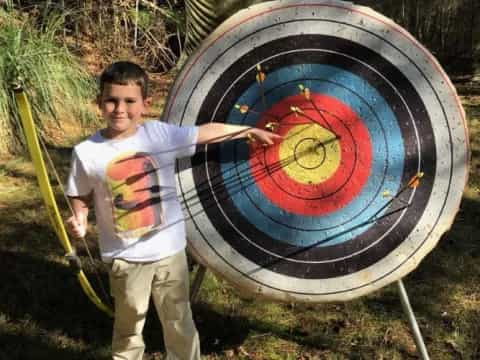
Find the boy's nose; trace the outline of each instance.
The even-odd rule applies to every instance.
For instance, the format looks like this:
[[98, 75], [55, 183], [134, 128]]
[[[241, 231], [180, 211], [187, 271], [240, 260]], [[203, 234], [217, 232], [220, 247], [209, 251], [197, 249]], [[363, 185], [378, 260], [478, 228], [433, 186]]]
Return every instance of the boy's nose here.
[[117, 103], [114, 110], [115, 110], [115, 112], [119, 113], [124, 112], [126, 107], [124, 102], [121, 101]]

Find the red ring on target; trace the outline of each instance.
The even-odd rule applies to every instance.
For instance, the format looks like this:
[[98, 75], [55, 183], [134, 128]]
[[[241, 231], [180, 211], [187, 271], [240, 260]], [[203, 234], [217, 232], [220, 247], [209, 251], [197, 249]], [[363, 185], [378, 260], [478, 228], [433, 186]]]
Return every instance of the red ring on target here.
[[[278, 133], [284, 137], [283, 142], [291, 140], [292, 133], [296, 138], [294, 147], [289, 157], [281, 154], [282, 143], [262, 150], [253, 143], [250, 147], [251, 154], [250, 165], [256, 184], [266, 197], [279, 207], [285, 210], [296, 214], [317, 216], [341, 209], [356, 197], [367, 181], [371, 171], [373, 151], [368, 130], [356, 113], [344, 103], [333, 97], [312, 93], [309, 99], [301, 95], [289, 96], [277, 103], [264, 113], [256, 126], [262, 129], [275, 118]], [[325, 152], [325, 148], [330, 145], [320, 142], [315, 146], [315, 137], [311, 136], [311, 129], [319, 126], [335, 136], [327, 142], [338, 142], [340, 151], [336, 154]], [[305, 149], [305, 143], [311, 144], [312, 156], [318, 155], [318, 166], [308, 166], [300, 162], [296, 149], [301, 148]], [[326, 177], [321, 172], [330, 171], [323, 165], [331, 156], [339, 156], [339, 165]], [[299, 179], [308, 176], [308, 172], [318, 172], [317, 177], [325, 177], [321, 182], [308, 183]], [[295, 163], [306, 171], [298, 176], [288, 167]], [[265, 171], [258, 171], [260, 163]]]

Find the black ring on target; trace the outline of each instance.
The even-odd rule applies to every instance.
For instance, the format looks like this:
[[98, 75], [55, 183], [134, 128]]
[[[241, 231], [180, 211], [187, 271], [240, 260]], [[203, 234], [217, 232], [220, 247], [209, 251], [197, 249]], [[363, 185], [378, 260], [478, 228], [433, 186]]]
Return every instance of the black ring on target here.
[[[427, 176], [424, 181], [422, 194], [417, 195], [402, 219], [405, 224], [401, 232], [392, 232], [383, 239], [380, 244], [349, 258], [345, 258], [367, 247], [396, 222], [401, 213], [397, 202], [393, 202], [386, 212], [392, 214], [376, 223], [374, 227], [346, 243], [320, 248], [315, 245], [307, 247], [299, 247], [272, 240], [269, 236], [255, 228], [239, 214], [224, 187], [223, 180], [219, 175], [217, 149], [213, 149], [206, 153], [199, 153], [193, 163], [208, 163], [208, 169], [211, 175], [207, 175], [205, 166], [195, 166], [193, 171], [196, 182], [200, 183], [209, 178], [218, 198], [222, 199], [221, 205], [212, 203], [213, 194], [207, 191], [200, 193], [200, 201], [204, 204], [204, 208], [213, 223], [218, 224], [224, 223], [224, 213], [250, 239], [255, 239], [256, 244], [271, 251], [267, 253], [239, 236], [233, 237], [231, 228], [217, 227], [219, 231], [239, 253], [261, 266], [283, 274], [304, 278], [329, 278], [354, 272], [371, 265], [393, 250], [406, 237], [413, 227], [418, 214], [423, 212], [429, 195], [433, 180], [432, 176]], [[224, 95], [225, 84], [230, 84], [244, 72], [262, 60], [259, 56], [264, 52], [271, 55], [273, 49], [279, 53], [286, 52], [293, 49], [312, 48], [316, 47], [355, 57], [369, 64], [390, 80], [395, 88], [411, 107], [412, 114], [417, 121], [420, 139], [432, 138], [432, 130], [423, 103], [415, 90], [400, 71], [371, 50], [356, 43], [321, 35], [311, 36], [303, 35], [286, 39], [274, 40], [265, 45], [254, 50], [232, 65], [215, 83], [202, 105], [198, 118], [216, 121], [224, 120], [235, 104], [237, 94], [242, 93], [246, 87], [255, 82], [255, 70], [250, 72], [227, 94], [214, 118], [211, 111], [217, 107], [218, 98]], [[418, 165], [417, 145], [410, 142], [416, 138], [408, 111], [390, 86], [383, 81], [378, 74], [362, 64], [344, 56], [321, 52], [305, 53], [286, 55], [276, 61], [263, 61], [262, 66], [270, 72], [287, 64], [304, 63], [308, 57], [309, 62], [330, 63], [356, 73], [365, 79], [381, 93], [394, 111], [402, 130], [402, 136], [406, 145], [406, 152], [411, 154], [405, 162], [413, 162], [416, 166], [405, 166], [400, 187], [405, 187], [420, 167], [427, 174], [434, 174], [435, 154], [420, 143], [422, 151], [422, 163]], [[327, 261], [331, 262], [314, 266], [311, 261]], [[288, 263], [291, 259], [295, 259], [295, 267]], [[404, 196], [399, 199], [408, 202], [408, 197]], [[287, 261], [278, 262], [278, 257]], [[204, 74], [208, 75], [208, 67]], [[240, 176], [238, 182], [242, 181]]]

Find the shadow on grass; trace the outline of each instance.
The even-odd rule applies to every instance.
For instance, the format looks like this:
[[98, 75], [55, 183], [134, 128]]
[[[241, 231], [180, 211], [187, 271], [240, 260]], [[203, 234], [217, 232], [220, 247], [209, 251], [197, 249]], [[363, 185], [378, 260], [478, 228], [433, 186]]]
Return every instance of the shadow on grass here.
[[[290, 324], [282, 324], [281, 319], [273, 320], [263, 320], [259, 314], [245, 314], [228, 315], [229, 311], [226, 307], [215, 310], [211, 305], [204, 303], [198, 303], [193, 306], [197, 327], [201, 337], [202, 354], [214, 356], [222, 356], [227, 350], [237, 349], [249, 342], [250, 346], [265, 349], [261, 352], [272, 353], [261, 344], [265, 338], [271, 344], [272, 339], [276, 339], [274, 343], [279, 344], [279, 340], [289, 343], [294, 343], [304, 349], [320, 352], [327, 350], [335, 351], [337, 355], [344, 354], [348, 356], [353, 355], [345, 347], [345, 334], [352, 331], [355, 324], [348, 319], [349, 315], [342, 311], [335, 310], [339, 305], [297, 305], [296, 310], [288, 309], [288, 305], [284, 305], [285, 313], [294, 312], [297, 322]], [[324, 306], [328, 306], [333, 316], [323, 316], [326, 312]], [[322, 316], [314, 313], [318, 311]], [[360, 340], [362, 335], [357, 335]], [[367, 349], [363, 349], [364, 354]]]
[[213, 307], [206, 303], [202, 302], [197, 302], [192, 307], [201, 341], [202, 351], [205, 354], [220, 353], [228, 349], [236, 348], [242, 344], [248, 336], [253, 327], [252, 321], [242, 316], [235, 316], [229, 315], [227, 311], [218, 312]]
[[[38, 198], [30, 199], [27, 194], [20, 194], [18, 199], [6, 208], [1, 208], [2, 230], [0, 234], [0, 271], [2, 278], [0, 287], [0, 359], [100, 359], [100, 355], [89, 355], [88, 351], [110, 346], [112, 321], [91, 303], [81, 289], [75, 274], [68, 266], [56, 261], [61, 255], [63, 251], [46, 217], [42, 203]], [[82, 348], [79, 344], [89, 344]], [[92, 275], [86, 274], [91, 279]]]
[[46, 343], [41, 336], [32, 336], [24, 333], [16, 335], [10, 334], [0, 334], [0, 343], [5, 344], [0, 351], [0, 360], [31, 359], [80, 359], [93, 359], [93, 357], [89, 357], [69, 349], [62, 349], [55, 345]]
[[17, 347], [25, 341], [33, 343], [33, 337], [29, 339], [28, 334], [29, 326], [33, 332], [53, 332], [74, 340], [87, 343], [110, 344], [112, 321], [91, 304], [81, 289], [74, 274], [68, 267], [40, 258], [31, 256], [27, 254], [1, 251], [0, 256], [2, 260], [0, 264], [0, 271], [5, 281], [0, 282], [0, 311], [6, 319], [14, 325], [28, 324], [18, 339], [16, 344], [11, 342], [9, 346]]

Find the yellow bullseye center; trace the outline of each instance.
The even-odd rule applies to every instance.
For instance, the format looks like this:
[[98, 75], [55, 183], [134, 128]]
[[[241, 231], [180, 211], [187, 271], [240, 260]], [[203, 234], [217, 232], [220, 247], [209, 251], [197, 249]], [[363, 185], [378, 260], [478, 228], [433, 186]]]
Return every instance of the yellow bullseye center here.
[[285, 171], [291, 178], [300, 183], [305, 184], [318, 184], [325, 181], [333, 175], [340, 164], [341, 158], [341, 150], [339, 141], [335, 134], [320, 125], [312, 123], [313, 124], [303, 124], [292, 127], [284, 137], [279, 149], [279, 157]]

